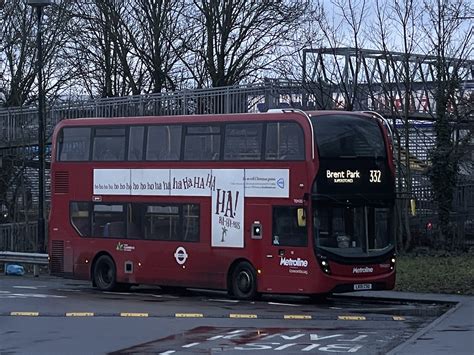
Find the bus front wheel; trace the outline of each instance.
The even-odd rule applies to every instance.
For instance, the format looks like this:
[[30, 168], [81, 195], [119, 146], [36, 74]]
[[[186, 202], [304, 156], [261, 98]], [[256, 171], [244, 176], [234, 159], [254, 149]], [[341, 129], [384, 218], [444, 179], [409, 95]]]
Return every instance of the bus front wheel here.
[[243, 300], [249, 300], [255, 298], [257, 294], [257, 279], [255, 270], [250, 263], [246, 262], [241, 262], [234, 268], [232, 273], [231, 280], [231, 293], [235, 298]]
[[116, 278], [116, 269], [115, 264], [111, 257], [107, 255], [101, 255], [97, 260], [94, 266], [93, 273], [93, 282], [97, 288], [103, 291], [111, 291], [117, 287]]

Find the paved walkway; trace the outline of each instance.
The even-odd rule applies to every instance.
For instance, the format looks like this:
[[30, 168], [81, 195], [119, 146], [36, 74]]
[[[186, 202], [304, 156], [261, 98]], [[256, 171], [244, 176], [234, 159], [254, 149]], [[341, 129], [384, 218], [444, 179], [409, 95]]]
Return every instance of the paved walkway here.
[[351, 294], [355, 296], [391, 298], [396, 299], [403, 299], [417, 301], [427, 301], [450, 302], [457, 303], [454, 307], [427, 326], [416, 333], [408, 340], [390, 351], [387, 355], [394, 355], [398, 354], [409, 355], [424, 355], [422, 354], [437, 355], [474, 355], [474, 296], [462, 296], [439, 294], [410, 293], [390, 291], [378, 291], [376, 292], [359, 292]]

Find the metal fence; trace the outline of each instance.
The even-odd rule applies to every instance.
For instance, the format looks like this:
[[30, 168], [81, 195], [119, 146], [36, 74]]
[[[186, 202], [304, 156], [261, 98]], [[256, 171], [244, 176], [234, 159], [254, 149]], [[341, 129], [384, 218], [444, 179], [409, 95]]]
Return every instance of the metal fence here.
[[[160, 115], [186, 115], [197, 114], [254, 112], [258, 110], [257, 104], [263, 105], [267, 102], [278, 102], [280, 93], [290, 89], [286, 86], [280, 86], [271, 81], [258, 84], [206, 89], [184, 90], [175, 92], [150, 94], [132, 96], [59, 102], [49, 106], [46, 113], [46, 137], [50, 136], [54, 127], [60, 120], [68, 118], [93, 117], [122, 117]], [[16, 107], [12, 108], [0, 109], [0, 147], [30, 144], [36, 144], [38, 124], [36, 107]]]
[[37, 250], [36, 246], [37, 234], [37, 222], [30, 222], [28, 223], [18, 223], [0, 224], [0, 251], [25, 252], [36, 252]]

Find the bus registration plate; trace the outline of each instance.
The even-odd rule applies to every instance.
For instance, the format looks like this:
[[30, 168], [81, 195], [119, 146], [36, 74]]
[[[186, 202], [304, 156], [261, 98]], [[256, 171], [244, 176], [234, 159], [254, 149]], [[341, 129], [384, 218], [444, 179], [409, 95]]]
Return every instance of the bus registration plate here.
[[372, 284], [354, 284], [354, 290], [371, 290], [372, 288]]

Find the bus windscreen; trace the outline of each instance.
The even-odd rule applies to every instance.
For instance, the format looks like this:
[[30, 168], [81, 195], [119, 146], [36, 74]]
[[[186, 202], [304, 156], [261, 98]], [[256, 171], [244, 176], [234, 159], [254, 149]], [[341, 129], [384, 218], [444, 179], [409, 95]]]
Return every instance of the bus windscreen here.
[[361, 116], [337, 114], [335, 115], [324, 115], [312, 117], [316, 143], [320, 158], [357, 157], [386, 158], [386, 152], [381, 130], [376, 121]]

